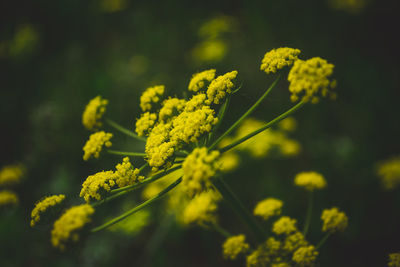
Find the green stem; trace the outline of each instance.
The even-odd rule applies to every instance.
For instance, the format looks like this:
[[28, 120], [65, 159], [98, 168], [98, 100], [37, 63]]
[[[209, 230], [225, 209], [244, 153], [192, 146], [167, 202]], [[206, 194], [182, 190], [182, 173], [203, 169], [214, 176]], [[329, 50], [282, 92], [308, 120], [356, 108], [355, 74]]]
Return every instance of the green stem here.
[[230, 204], [233, 209], [245, 223], [249, 226], [258, 242], [264, 242], [266, 235], [264, 231], [257, 223], [252, 216], [244, 206], [242, 203], [229, 187], [223, 180], [221, 177], [216, 177], [213, 181], [214, 186], [216, 187], [226, 201]]
[[122, 133], [134, 138], [138, 140], [146, 142], [146, 138], [141, 137], [136, 134], [132, 131], [124, 127], [113, 121], [109, 119], [105, 119], [105, 122], [110, 126]]
[[208, 136], [208, 141], [212, 141], [213, 138], [215, 134], [220, 126], [225, 115], [230, 102], [230, 94], [226, 99], [221, 108], [219, 111], [218, 116], [218, 121], [216, 125], [215, 125], [213, 130], [212, 130]]
[[215, 231], [219, 233], [223, 236], [227, 238], [231, 237], [233, 235], [231, 234], [223, 228], [217, 223], [214, 223], [210, 225], [209, 224], [210, 228], [211, 228], [215, 230]]
[[307, 233], [311, 222], [313, 206], [313, 192], [311, 191], [312, 192], [308, 192], [308, 204], [306, 216], [306, 219], [303, 230], [303, 234], [305, 237]]
[[306, 102], [302, 101], [284, 113], [274, 119], [263, 126], [257, 130], [251, 133], [228, 145], [218, 150], [222, 153], [223, 153], [231, 149], [247, 140], [261, 132], [271, 127], [282, 120], [289, 116], [296, 111], [302, 107]]
[[317, 245], [316, 248], [317, 251], [327, 240], [332, 233], [330, 232], [326, 233], [326, 234]]
[[149, 167], [149, 163], [147, 161], [146, 163], [142, 165], [139, 169], [139, 175], [148, 165]]
[[111, 154], [127, 156], [132, 156], [145, 157], [146, 155], [146, 153], [136, 152], [123, 151], [113, 150], [107, 149], [106, 151]]
[[254, 111], [254, 109], [258, 107], [258, 106], [266, 97], [276, 85], [278, 82], [280, 78], [280, 76], [278, 76], [275, 80], [262, 96], [258, 99], [256, 103], [247, 110], [234, 124], [216, 140], [209, 148], [209, 150], [211, 150], [226, 136], [230, 133], [247, 117]]
[[161, 198], [171, 190], [177, 186], [182, 180], [182, 177], [181, 177], [167, 187], [162, 191], [155, 196], [139, 205], [130, 210], [115, 218], [107, 222], [102, 225], [95, 228], [91, 230], [92, 233], [97, 232], [106, 228], [122, 220], [136, 212], [144, 208], [150, 204]]

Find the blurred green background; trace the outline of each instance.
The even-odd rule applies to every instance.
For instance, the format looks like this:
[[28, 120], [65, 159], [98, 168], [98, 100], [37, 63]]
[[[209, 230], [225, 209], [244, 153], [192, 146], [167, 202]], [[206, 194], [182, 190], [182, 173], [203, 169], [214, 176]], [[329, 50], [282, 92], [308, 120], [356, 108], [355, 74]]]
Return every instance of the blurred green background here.
[[[154, 84], [165, 84], [169, 95], [182, 95], [193, 73], [215, 67], [218, 74], [238, 69], [238, 82], [244, 86], [232, 100], [230, 111], [222, 128], [226, 128], [258, 98], [274, 79], [274, 75], [266, 76], [259, 68], [263, 55], [271, 49], [286, 46], [301, 49], [301, 59], [319, 56], [335, 64], [335, 77], [338, 81], [338, 99], [334, 101], [323, 100], [317, 105], [309, 105], [295, 115], [299, 126], [293, 137], [303, 145], [301, 155], [291, 159], [268, 158], [245, 161], [237, 171], [226, 176], [226, 180], [250, 209], [260, 200], [269, 196], [281, 198], [285, 203], [284, 214], [303, 220], [306, 204], [305, 194], [291, 185], [294, 175], [300, 171], [315, 170], [325, 175], [329, 187], [316, 195], [317, 202], [311, 228], [310, 242], [317, 243], [320, 236], [319, 211], [337, 205], [349, 215], [349, 227], [344, 233], [333, 236], [321, 250], [318, 262], [322, 266], [385, 266], [388, 253], [400, 251], [399, 190], [384, 191], [375, 173], [375, 162], [400, 154], [400, 131], [397, 108], [400, 95], [399, 40], [396, 27], [398, 20], [399, 1], [354, 1], [361, 6], [347, 7], [336, 1], [165, 1], [79, 0], [4, 1], [0, 3], [0, 117], [2, 128], [2, 148], [0, 154], [0, 166], [20, 162], [26, 166], [27, 172], [24, 180], [16, 189], [21, 201], [17, 208], [0, 210], [0, 266], [244, 266], [244, 259], [233, 262], [225, 261], [221, 254], [222, 236], [198, 227], [182, 229], [173, 223], [159, 203], [150, 208], [149, 224], [139, 232], [128, 234], [106, 231], [94, 234], [62, 254], [52, 248], [50, 242], [50, 225], [33, 230], [29, 226], [29, 216], [35, 202], [44, 195], [64, 193], [76, 204], [83, 179], [94, 172], [111, 169], [121, 158], [107, 154], [99, 160], [82, 162], [82, 147], [90, 134], [81, 126], [81, 117], [84, 107], [91, 98], [101, 95], [110, 101], [107, 111], [109, 117], [131, 129], [139, 115], [139, 96], [144, 89]], [[287, 81], [283, 80], [253, 116], [263, 120], [270, 120], [291, 106]], [[221, 205], [221, 225], [236, 233], [248, 231], [227, 205]], [[230, 26], [216, 37], [201, 32], [208, 22], [221, 17], [227, 18]], [[121, 213], [121, 201], [108, 204], [99, 214], [97, 224], [107, 217]], [[138, 149], [138, 145], [116, 132], [116, 146]], [[140, 195], [132, 194], [127, 199], [140, 202]]]

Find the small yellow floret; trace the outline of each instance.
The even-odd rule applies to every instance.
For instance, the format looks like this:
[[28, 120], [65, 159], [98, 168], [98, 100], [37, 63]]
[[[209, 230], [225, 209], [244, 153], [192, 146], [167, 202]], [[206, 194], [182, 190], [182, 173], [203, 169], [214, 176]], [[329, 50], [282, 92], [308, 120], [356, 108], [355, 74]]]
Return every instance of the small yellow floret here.
[[283, 206], [283, 202], [281, 200], [273, 198], [268, 198], [264, 200], [259, 202], [256, 206], [253, 212], [255, 214], [254, 215], [262, 217], [264, 220], [268, 220], [270, 217], [280, 215], [282, 206]]
[[297, 120], [292, 117], [287, 117], [287, 118], [278, 123], [278, 126], [281, 130], [290, 132], [294, 131], [297, 127]]
[[381, 179], [384, 188], [390, 190], [396, 188], [399, 184], [400, 186], [400, 157], [398, 156], [389, 159], [378, 164], [377, 169], [377, 173]]
[[76, 243], [79, 239], [78, 230], [82, 229], [85, 225], [91, 221], [90, 217], [95, 211], [91, 206], [87, 204], [82, 204], [84, 205], [75, 206], [65, 211], [65, 213], [55, 222], [51, 233], [51, 237], [52, 245], [60, 250], [64, 250], [66, 243], [70, 240]]
[[232, 151], [228, 151], [221, 155], [220, 159], [221, 165], [221, 171], [224, 172], [229, 172], [234, 170], [239, 166], [240, 160], [240, 156], [236, 153]]
[[296, 175], [294, 181], [295, 185], [300, 187], [304, 187], [307, 191], [312, 191], [316, 189], [322, 189], [326, 187], [326, 182], [323, 176], [320, 174], [316, 172], [301, 172]]
[[206, 94], [203, 93], [199, 93], [201, 94], [194, 95], [186, 104], [184, 111], [188, 112], [192, 112], [201, 108], [205, 105], [206, 98], [207, 98]]
[[225, 97], [227, 93], [229, 94], [234, 85], [232, 81], [234, 79], [235, 79], [238, 73], [237, 71], [233, 71], [227, 73], [223, 75], [218, 76], [215, 80], [212, 81], [207, 90], [207, 97], [206, 104], [210, 105], [211, 103], [219, 104], [224, 97]]
[[134, 184], [134, 183], [142, 181], [144, 178], [143, 176], [139, 176], [139, 169], [133, 167], [133, 166], [130, 161], [129, 157], [123, 157], [123, 162], [116, 165], [115, 177], [115, 181], [118, 187], [123, 187]]
[[324, 211], [323, 212], [321, 216], [322, 222], [323, 220], [323, 226], [322, 231], [325, 232], [330, 231], [328, 232], [344, 231], [345, 229], [348, 225], [348, 218], [344, 212], [340, 212], [338, 208], [336, 207], [332, 207], [334, 208], [322, 210]]
[[215, 192], [209, 189], [209, 191], [205, 191], [197, 195], [188, 203], [183, 212], [183, 222], [186, 224], [196, 223], [202, 225], [209, 223], [216, 223], [217, 218], [216, 213], [218, 207], [217, 203], [221, 197]]
[[173, 98], [169, 98], [163, 102], [163, 105], [159, 112], [159, 117], [161, 121], [167, 121], [172, 118], [179, 114], [185, 107], [186, 101], [183, 99]]
[[330, 81], [329, 78], [333, 73], [334, 65], [329, 63], [325, 60], [319, 57], [315, 57], [305, 61], [301, 60], [296, 60], [288, 75], [288, 80], [290, 83], [289, 87], [289, 91], [292, 93], [291, 98], [292, 101], [296, 101], [299, 99], [299, 95], [302, 94], [302, 101], [312, 101], [312, 103], [316, 103], [319, 99], [319, 95], [322, 95], [323, 97], [330, 96], [331, 98], [335, 98], [335, 94], [329, 90], [332, 89], [336, 86], [336, 81]]
[[157, 119], [157, 115], [155, 113], [145, 112], [147, 113], [143, 113], [139, 119], [136, 122], [135, 126], [136, 126], [135, 130], [138, 135], [139, 136], [143, 136], [147, 134], [152, 128], [155, 124]]
[[25, 171], [22, 165], [16, 164], [18, 165], [12, 165], [4, 166], [0, 171], [0, 185], [3, 186], [7, 186], [16, 184], [20, 183], [22, 177]]
[[295, 251], [293, 255], [292, 260], [301, 266], [307, 266], [312, 265], [315, 261], [319, 253], [318, 252], [313, 245], [308, 246], [302, 247], [301, 247]]
[[19, 200], [17, 194], [12, 191], [7, 190], [4, 190], [0, 191], [0, 207], [3, 206], [14, 205], [18, 204]]
[[391, 267], [400, 267], [400, 253], [391, 253], [393, 254], [389, 254], [389, 261], [388, 266]]
[[190, 92], [191, 91], [196, 92], [200, 90], [204, 87], [206, 82], [210, 82], [215, 78], [215, 74], [216, 70], [215, 69], [211, 69], [209, 70], [203, 71], [199, 73], [194, 74], [191, 80], [190, 81], [188, 88]]
[[281, 48], [273, 49], [265, 54], [260, 67], [260, 70], [264, 70], [267, 74], [271, 73], [276, 73], [276, 71], [285, 67], [285, 66], [289, 66], [293, 64], [297, 59], [298, 61], [298, 55], [299, 55], [301, 51], [299, 49], [295, 49], [286, 47]]
[[297, 231], [296, 223], [297, 223], [296, 219], [291, 219], [290, 217], [286, 216], [282, 216], [281, 218], [276, 221], [273, 225], [272, 231], [277, 234], [279, 235], [281, 234], [285, 234], [287, 235], [293, 232]]
[[308, 244], [304, 236], [301, 232], [296, 232], [287, 236], [284, 241], [283, 249], [289, 252], [295, 251], [296, 250], [300, 247], [307, 246]]
[[159, 86], [150, 87], [146, 89], [143, 93], [140, 98], [140, 106], [144, 112], [149, 111], [152, 107], [152, 103], [156, 103], [160, 102], [161, 98], [163, 95], [165, 90], [165, 86], [163, 85], [157, 85]]
[[216, 174], [220, 167], [218, 160], [220, 153], [217, 151], [210, 151], [209, 153], [206, 147], [194, 149], [191, 154], [188, 155], [182, 165], [183, 173], [182, 185], [185, 189], [190, 195], [198, 193], [205, 189], [210, 187], [211, 183], [210, 179]]
[[103, 131], [101, 131], [95, 133], [91, 135], [83, 148], [84, 153], [83, 158], [86, 162], [90, 157], [99, 158], [100, 154], [101, 151], [103, 146], [109, 147], [113, 144], [109, 141], [112, 138], [113, 134], [111, 133], [107, 133]]
[[59, 195], [55, 195], [47, 197], [40, 201], [36, 203], [36, 204], [34, 208], [31, 213], [31, 220], [30, 224], [32, 228], [36, 223], [40, 222], [40, 217], [47, 209], [56, 205], [60, 203], [65, 199], [65, 195], [61, 194]]
[[108, 100], [104, 99], [101, 98], [101, 96], [97, 96], [88, 103], [83, 113], [82, 118], [82, 122], [85, 128], [89, 130], [95, 130], [101, 127], [102, 125], [101, 119], [106, 111], [106, 107], [108, 103]]
[[223, 245], [223, 253], [224, 257], [232, 260], [236, 259], [239, 254], [246, 253], [249, 249], [249, 244], [245, 242], [245, 235], [241, 234], [241, 235], [234, 236], [227, 238]]

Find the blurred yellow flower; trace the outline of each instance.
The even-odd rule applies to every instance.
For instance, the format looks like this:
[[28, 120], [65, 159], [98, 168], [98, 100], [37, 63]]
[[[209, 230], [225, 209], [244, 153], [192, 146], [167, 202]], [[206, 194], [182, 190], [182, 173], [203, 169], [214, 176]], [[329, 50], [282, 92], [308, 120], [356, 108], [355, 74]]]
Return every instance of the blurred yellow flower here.
[[34, 208], [31, 213], [31, 221], [30, 223], [31, 227], [32, 227], [40, 221], [40, 216], [50, 208], [60, 203], [65, 199], [65, 195], [62, 194], [58, 195], [49, 196], [43, 199], [36, 203]]
[[241, 234], [239, 235], [233, 236], [226, 239], [223, 245], [223, 253], [224, 257], [232, 260], [236, 259], [239, 254], [246, 253], [249, 249], [249, 244], [245, 242], [245, 235]]
[[108, 103], [108, 100], [100, 98], [102, 96], [98, 96], [89, 101], [83, 113], [82, 118], [82, 123], [86, 129], [91, 130], [95, 130], [101, 127], [102, 125], [101, 119], [106, 111], [106, 107]]
[[322, 231], [325, 232], [329, 232], [344, 231], [346, 227], [347, 229], [348, 223], [348, 219], [347, 215], [343, 212], [339, 211], [340, 210], [336, 207], [332, 207], [334, 208], [323, 210], [321, 217], [323, 224]]
[[294, 180], [294, 184], [299, 187], [302, 187], [309, 191], [313, 191], [316, 189], [322, 189], [326, 187], [326, 181], [324, 177], [320, 174], [316, 172], [301, 172], [296, 175]]

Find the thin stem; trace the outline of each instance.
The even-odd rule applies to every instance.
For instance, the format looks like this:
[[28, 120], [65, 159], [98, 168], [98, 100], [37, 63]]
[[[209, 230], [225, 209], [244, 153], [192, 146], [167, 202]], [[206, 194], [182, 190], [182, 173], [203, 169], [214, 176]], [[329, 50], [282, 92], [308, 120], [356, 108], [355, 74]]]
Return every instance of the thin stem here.
[[107, 149], [106, 151], [111, 154], [127, 156], [134, 156], [141, 157], [145, 157], [146, 155], [145, 153], [137, 152], [122, 151], [114, 150]]
[[112, 225], [122, 220], [136, 212], [144, 208], [150, 204], [161, 198], [171, 190], [177, 186], [182, 180], [182, 177], [181, 177], [167, 187], [162, 191], [155, 196], [139, 205], [130, 210], [115, 218], [107, 222], [102, 225], [95, 228], [91, 230], [92, 233], [97, 232], [111, 226]]
[[214, 127], [213, 132], [212, 130], [208, 136], [208, 141], [212, 141], [213, 138], [216, 132], [220, 126], [228, 108], [230, 101], [230, 94], [226, 99], [219, 111], [218, 116], [218, 121], [216, 125]]
[[210, 225], [210, 228], [214, 229], [215, 231], [219, 233], [223, 236], [227, 238], [231, 237], [233, 235], [231, 234], [223, 228], [217, 223], [214, 223]]
[[280, 78], [280, 74], [266, 91], [257, 101], [257, 102], [252, 105], [236, 122], [225, 132], [209, 147], [209, 150], [212, 150], [221, 140], [235, 129], [245, 118], [249, 116], [266, 97], [276, 85], [278, 82]]
[[139, 169], [139, 173], [141, 173], [148, 165], [149, 167], [149, 163], [147, 161], [146, 163], [142, 165]]
[[312, 192], [308, 192], [308, 205], [307, 209], [306, 218], [303, 230], [303, 234], [305, 237], [307, 233], [311, 222], [313, 206], [313, 192], [311, 191]]
[[242, 203], [229, 187], [223, 180], [221, 177], [216, 177], [213, 181], [214, 186], [216, 187], [226, 201], [230, 204], [233, 209], [245, 223], [249, 226], [258, 242], [264, 242], [266, 235], [264, 231], [257, 223], [252, 216], [244, 206]]
[[257, 130], [251, 133], [228, 145], [218, 150], [222, 153], [223, 153], [231, 149], [247, 140], [261, 132], [271, 127], [282, 120], [289, 116], [296, 111], [302, 107], [306, 102], [302, 101], [284, 113], [280, 115]]
[[136, 134], [132, 131], [126, 128], [111, 120], [106, 118], [105, 121], [107, 124], [120, 132], [124, 134], [134, 138], [138, 140], [146, 142], [146, 138], [141, 137]]
[[327, 240], [332, 233], [330, 232], [326, 233], [326, 234], [317, 245], [316, 248], [317, 251]]

